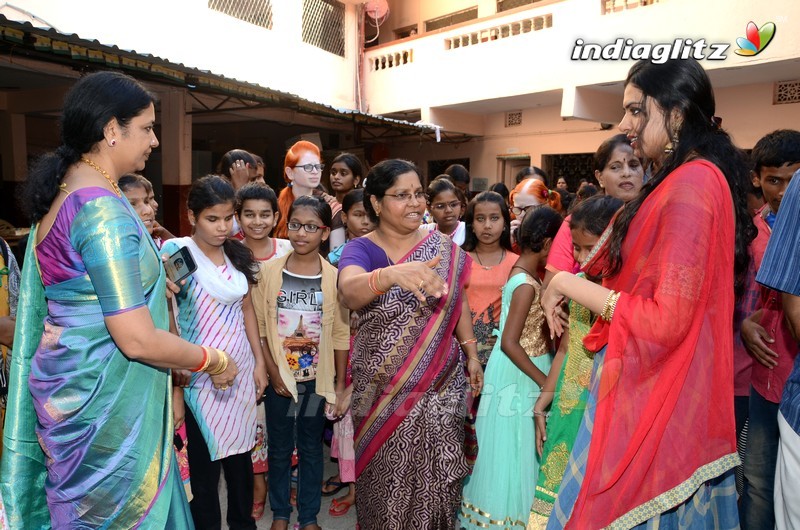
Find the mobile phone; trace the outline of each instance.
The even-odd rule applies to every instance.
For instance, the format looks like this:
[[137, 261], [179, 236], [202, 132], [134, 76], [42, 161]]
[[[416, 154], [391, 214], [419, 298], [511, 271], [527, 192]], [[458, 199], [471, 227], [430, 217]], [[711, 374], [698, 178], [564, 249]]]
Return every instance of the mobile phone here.
[[191, 275], [197, 268], [195, 261], [188, 247], [182, 247], [168, 258], [165, 264], [165, 268], [167, 276], [172, 282], [177, 283]]

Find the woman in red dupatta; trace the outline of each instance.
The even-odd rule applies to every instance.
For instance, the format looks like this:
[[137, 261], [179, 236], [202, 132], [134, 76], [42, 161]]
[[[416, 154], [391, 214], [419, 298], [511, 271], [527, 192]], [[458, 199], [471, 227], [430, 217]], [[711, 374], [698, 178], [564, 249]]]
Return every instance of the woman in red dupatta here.
[[733, 469], [738, 463], [733, 412], [733, 365], [732, 322], [735, 289], [747, 266], [747, 246], [754, 233], [744, 200], [748, 173], [742, 156], [719, 126], [710, 82], [702, 68], [695, 60], [674, 60], [661, 64], [639, 61], [628, 74], [623, 101], [626, 113], [619, 127], [630, 138], [636, 154], [651, 164], [652, 177], [638, 198], [626, 205], [598, 244], [587, 266], [593, 274], [605, 275], [602, 287], [564, 272], [555, 276], [541, 300], [552, 329], [559, 334], [561, 327], [554, 310], [566, 298], [573, 299], [601, 316], [585, 340], [586, 347], [597, 352], [590, 401], [547, 529], [573, 529], [653, 527], [739, 529]]
[[470, 268], [468, 255], [443, 234], [419, 229], [425, 206], [425, 194], [415, 165], [401, 160], [388, 160], [375, 165], [367, 177], [364, 204], [368, 214], [379, 226], [372, 234], [349, 241], [339, 262], [339, 292], [345, 305], [357, 313], [357, 331], [351, 354], [353, 386], [352, 414], [355, 426], [356, 472], [356, 505], [362, 530], [415, 529], [454, 529], [461, 484], [468, 470], [463, 449], [466, 388], [464, 353], [473, 396], [481, 392], [482, 376], [469, 308], [464, 290]]

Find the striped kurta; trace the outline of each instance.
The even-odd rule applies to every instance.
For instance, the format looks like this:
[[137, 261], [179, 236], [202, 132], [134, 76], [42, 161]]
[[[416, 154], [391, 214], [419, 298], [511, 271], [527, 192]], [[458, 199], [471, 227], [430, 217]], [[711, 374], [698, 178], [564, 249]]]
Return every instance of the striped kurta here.
[[[184, 390], [185, 401], [197, 421], [207, 445], [212, 461], [251, 451], [256, 435], [256, 416], [255, 385], [253, 376], [255, 360], [245, 332], [241, 299], [229, 305], [221, 303], [204, 290], [192, 274], [178, 296], [179, 322], [183, 338], [193, 343], [220, 349], [228, 353], [235, 362], [239, 372], [232, 387], [226, 390], [215, 389], [210, 376], [204, 373], [193, 374], [190, 386]], [[219, 268], [222, 275], [230, 279], [231, 274], [226, 265]]]

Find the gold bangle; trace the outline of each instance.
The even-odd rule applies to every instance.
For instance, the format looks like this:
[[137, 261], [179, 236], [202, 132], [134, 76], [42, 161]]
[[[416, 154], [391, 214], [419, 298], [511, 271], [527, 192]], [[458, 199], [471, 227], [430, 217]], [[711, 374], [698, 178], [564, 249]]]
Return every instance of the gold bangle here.
[[375, 288], [379, 291], [384, 294], [389, 291], [387, 290], [389, 289], [384, 289], [381, 285], [381, 276], [380, 276], [383, 269], [384, 268], [378, 268], [377, 271], [375, 281]]
[[224, 351], [214, 348], [218, 355], [218, 360], [216, 364], [213, 369], [207, 370], [207, 373], [212, 376], [220, 375], [226, 371], [228, 366], [228, 356]]
[[478, 357], [476, 356], [467, 356], [468, 360], [473, 360], [479, 363], [480, 365], [480, 361]]
[[619, 298], [622, 293], [612, 291], [612, 292], [607, 299], [601, 316], [606, 322], [611, 322]]
[[600, 315], [601, 318], [606, 321], [610, 321], [610, 318], [613, 313], [612, 304], [615, 300], [615, 296], [619, 296], [617, 292], [612, 290], [608, 295], [606, 299]]
[[476, 345], [477, 341], [477, 340], [474, 336], [473, 338], [467, 339], [466, 339], [463, 341], [459, 341], [459, 344], [462, 346], [469, 344], [475, 343]]

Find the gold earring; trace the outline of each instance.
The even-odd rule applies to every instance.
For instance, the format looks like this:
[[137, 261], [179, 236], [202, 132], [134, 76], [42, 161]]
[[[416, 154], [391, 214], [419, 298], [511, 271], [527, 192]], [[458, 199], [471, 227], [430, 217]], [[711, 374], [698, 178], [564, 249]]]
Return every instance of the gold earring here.
[[665, 145], [664, 149], [664, 153], [668, 155], [673, 153], [676, 148], [678, 144], [678, 140], [677, 137], [674, 137]]

